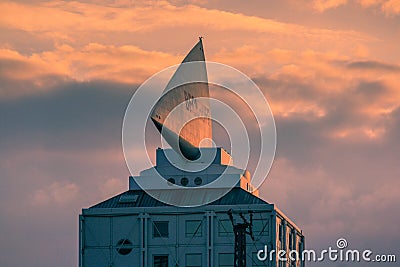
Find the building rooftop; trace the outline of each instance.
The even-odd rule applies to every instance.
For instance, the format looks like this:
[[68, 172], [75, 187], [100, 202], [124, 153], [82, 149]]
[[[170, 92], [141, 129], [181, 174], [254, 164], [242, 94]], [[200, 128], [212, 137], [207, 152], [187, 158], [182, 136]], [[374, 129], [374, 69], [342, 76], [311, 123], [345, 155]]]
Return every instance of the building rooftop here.
[[[142, 190], [130, 190], [125, 192], [124, 192], [91, 207], [88, 209], [107, 208], [117, 208], [140, 207], [148, 207], [171, 206], [152, 197]], [[253, 204], [270, 204], [265, 201], [241, 188], [233, 188], [229, 192], [219, 199], [206, 205], [230, 205]]]

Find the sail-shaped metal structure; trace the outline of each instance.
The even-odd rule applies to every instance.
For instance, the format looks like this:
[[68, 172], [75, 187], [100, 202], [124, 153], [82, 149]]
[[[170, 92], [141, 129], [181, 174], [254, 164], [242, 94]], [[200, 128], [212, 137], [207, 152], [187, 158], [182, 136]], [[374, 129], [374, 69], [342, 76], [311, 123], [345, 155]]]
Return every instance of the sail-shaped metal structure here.
[[164, 90], [163, 94], [154, 107], [150, 115], [151, 119], [163, 137], [174, 150], [182, 155], [189, 160], [197, 160], [200, 156], [200, 145], [207, 147], [211, 145], [212, 131], [210, 113], [209, 93], [206, 64], [202, 40], [200, 37], [199, 42], [194, 46], [184, 59], [168, 83]]

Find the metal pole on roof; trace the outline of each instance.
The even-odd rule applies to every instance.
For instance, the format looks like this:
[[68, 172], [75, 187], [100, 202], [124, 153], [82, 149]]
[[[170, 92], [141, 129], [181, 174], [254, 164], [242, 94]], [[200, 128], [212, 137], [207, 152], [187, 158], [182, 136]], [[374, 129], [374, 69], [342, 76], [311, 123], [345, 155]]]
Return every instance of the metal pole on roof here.
[[250, 215], [250, 222], [248, 222], [241, 212], [239, 215], [243, 221], [243, 223], [235, 223], [233, 216], [232, 209], [227, 212], [229, 217], [232, 224], [233, 229], [235, 238], [234, 255], [234, 267], [246, 267], [246, 234], [250, 236], [254, 241], [253, 230], [252, 232], [253, 222], [253, 215], [252, 211], [249, 211]]

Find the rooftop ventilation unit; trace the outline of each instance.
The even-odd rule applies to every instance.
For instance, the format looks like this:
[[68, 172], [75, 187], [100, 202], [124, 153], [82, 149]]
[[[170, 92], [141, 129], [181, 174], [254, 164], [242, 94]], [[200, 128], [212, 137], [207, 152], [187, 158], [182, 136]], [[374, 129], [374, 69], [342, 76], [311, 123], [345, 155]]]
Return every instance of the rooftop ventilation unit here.
[[121, 195], [119, 199], [119, 203], [136, 203], [137, 199], [138, 199], [139, 195], [135, 194], [135, 195], [134, 195], [125, 194]]

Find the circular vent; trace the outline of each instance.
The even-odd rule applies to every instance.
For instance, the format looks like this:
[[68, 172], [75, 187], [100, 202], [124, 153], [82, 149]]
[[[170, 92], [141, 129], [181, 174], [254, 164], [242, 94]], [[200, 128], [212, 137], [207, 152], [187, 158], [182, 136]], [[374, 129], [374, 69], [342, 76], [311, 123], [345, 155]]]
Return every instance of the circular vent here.
[[181, 179], [181, 185], [185, 186], [188, 185], [189, 180], [187, 180], [189, 179], [185, 177]]
[[195, 184], [197, 185], [201, 185], [202, 183], [202, 179], [200, 177], [196, 177], [194, 181]]
[[121, 255], [127, 255], [132, 251], [133, 247], [133, 245], [131, 241], [127, 239], [122, 239], [117, 242], [116, 247], [117, 252]]
[[175, 179], [171, 177], [170, 179], [169, 177], [168, 181], [167, 179], [168, 185], [172, 185], [176, 183]]

